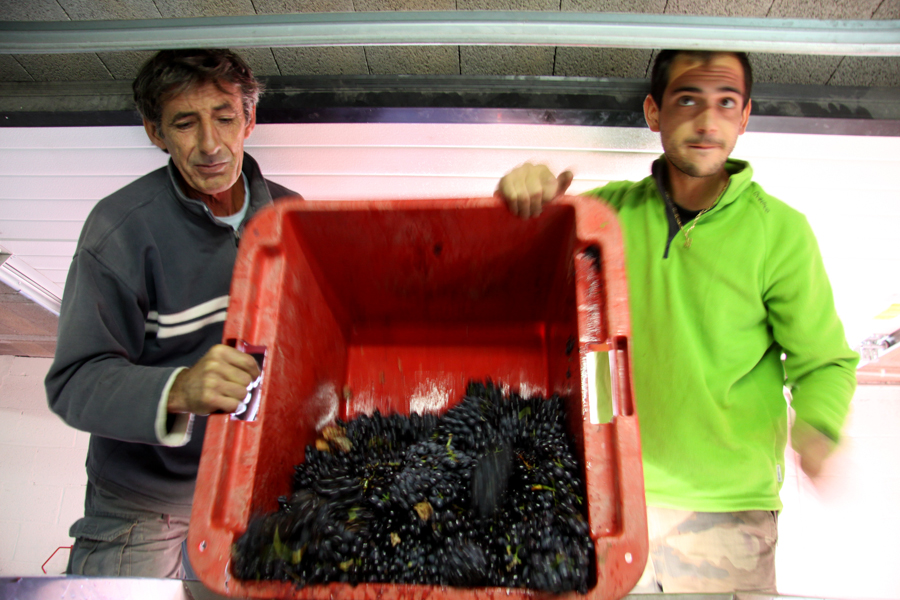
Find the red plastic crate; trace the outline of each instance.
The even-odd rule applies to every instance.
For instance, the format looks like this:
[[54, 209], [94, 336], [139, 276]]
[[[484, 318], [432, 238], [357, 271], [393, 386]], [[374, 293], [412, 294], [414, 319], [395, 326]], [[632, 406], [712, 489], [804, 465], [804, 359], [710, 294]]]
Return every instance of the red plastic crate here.
[[[241, 240], [224, 334], [226, 343], [266, 347], [258, 416], [249, 422], [222, 415], [210, 416], [200, 465], [188, 539], [189, 557], [203, 584], [223, 595], [258, 598], [363, 599], [424, 598], [521, 598], [554, 595], [516, 588], [466, 588], [389, 584], [331, 584], [299, 588], [286, 582], [237, 580], [229, 571], [232, 545], [256, 513], [277, 510], [277, 497], [290, 492], [293, 466], [303, 461], [306, 446], [315, 442], [317, 432], [335, 418], [350, 419], [361, 413], [427, 411], [442, 413], [461, 400], [468, 380], [491, 378], [523, 393], [559, 394], [567, 399], [568, 426], [585, 467], [589, 524], [596, 547], [596, 579], [588, 598], [619, 598], [627, 594], [640, 577], [647, 557], [646, 519], [638, 427], [630, 379], [629, 318], [621, 232], [613, 211], [595, 200], [568, 196], [545, 208], [541, 218], [525, 220], [512, 216], [497, 199], [312, 202], [288, 199], [265, 209], [250, 222]], [[595, 353], [602, 408], [594, 411], [587, 366], [589, 353]]]

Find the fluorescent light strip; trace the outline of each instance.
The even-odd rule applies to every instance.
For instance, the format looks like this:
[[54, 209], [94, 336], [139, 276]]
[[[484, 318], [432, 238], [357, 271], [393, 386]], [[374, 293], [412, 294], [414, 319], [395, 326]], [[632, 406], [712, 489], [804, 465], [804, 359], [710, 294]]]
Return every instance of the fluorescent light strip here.
[[536, 11], [383, 11], [379, 12], [315, 13], [134, 20], [33, 22], [0, 22], [0, 54], [49, 53], [171, 49], [201, 47], [264, 47], [406, 45], [508, 45], [702, 49], [822, 55], [900, 56], [900, 20], [844, 20], [778, 19], [622, 13], [587, 13]]
[[12, 255], [5, 252], [0, 252], [0, 281], [47, 310], [58, 316], [60, 309], [62, 291], [54, 284], [41, 275], [23, 261]]

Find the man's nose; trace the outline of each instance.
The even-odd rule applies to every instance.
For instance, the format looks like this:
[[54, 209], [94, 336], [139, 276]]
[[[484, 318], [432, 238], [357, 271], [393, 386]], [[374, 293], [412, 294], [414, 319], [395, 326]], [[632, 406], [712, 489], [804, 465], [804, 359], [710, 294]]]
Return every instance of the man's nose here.
[[707, 132], [716, 130], [715, 112], [715, 107], [709, 104], [705, 104], [701, 106], [695, 119], [695, 126], [698, 131]]
[[218, 132], [212, 121], [203, 120], [198, 130], [198, 147], [203, 153], [208, 155], [215, 154], [218, 149], [220, 142]]

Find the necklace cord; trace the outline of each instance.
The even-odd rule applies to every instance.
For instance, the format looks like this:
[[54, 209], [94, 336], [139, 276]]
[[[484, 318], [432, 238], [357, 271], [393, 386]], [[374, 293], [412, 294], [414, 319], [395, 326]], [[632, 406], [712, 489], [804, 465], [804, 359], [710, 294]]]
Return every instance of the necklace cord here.
[[667, 190], [664, 189], [665, 200], [671, 208], [679, 229], [685, 236], [684, 248], [690, 248], [692, 243], [690, 235], [693, 230], [702, 216], [716, 205], [726, 190], [730, 181], [730, 177], [719, 192], [713, 204], [699, 212], [693, 219], [690, 227], [685, 231], [684, 226], [681, 220], [677, 209]]

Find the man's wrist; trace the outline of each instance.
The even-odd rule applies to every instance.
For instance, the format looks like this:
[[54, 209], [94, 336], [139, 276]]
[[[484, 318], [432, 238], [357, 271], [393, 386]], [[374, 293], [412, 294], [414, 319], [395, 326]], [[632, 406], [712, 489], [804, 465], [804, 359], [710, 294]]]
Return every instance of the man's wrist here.
[[184, 388], [184, 379], [186, 376], [187, 367], [179, 367], [173, 373], [163, 391], [163, 397], [165, 400], [166, 412], [179, 414], [190, 413], [190, 411], [185, 400], [186, 396]]
[[[155, 428], [156, 436], [159, 443], [168, 446], [181, 446], [189, 442], [193, 423], [193, 415], [188, 414], [184, 411], [173, 411], [171, 407], [172, 393], [179, 375], [188, 368], [180, 367], [173, 371], [162, 391], [158, 405]], [[181, 412], [173, 418], [170, 424], [168, 415], [173, 412]]]

